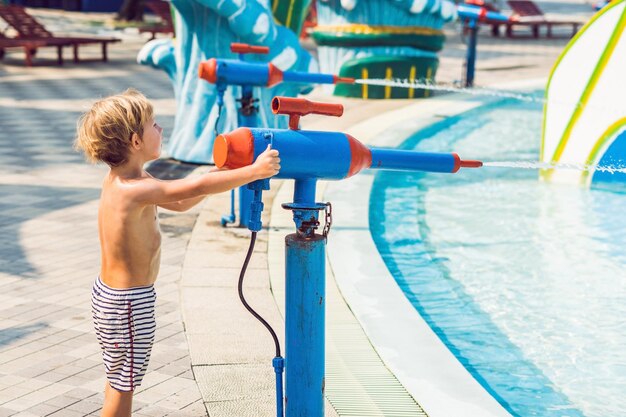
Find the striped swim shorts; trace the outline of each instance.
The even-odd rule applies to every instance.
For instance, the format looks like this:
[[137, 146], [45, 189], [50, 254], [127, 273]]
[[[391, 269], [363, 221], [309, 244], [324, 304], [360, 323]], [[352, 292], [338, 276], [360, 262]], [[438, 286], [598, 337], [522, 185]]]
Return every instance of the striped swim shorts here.
[[112, 288], [103, 283], [99, 276], [94, 283], [92, 291], [92, 311], [96, 335], [102, 350], [102, 354], [108, 380], [111, 386], [117, 390], [125, 392], [132, 391], [139, 387], [147, 368], [155, 335], [156, 324], [155, 319], [155, 310], [156, 294], [153, 285], [123, 289]]

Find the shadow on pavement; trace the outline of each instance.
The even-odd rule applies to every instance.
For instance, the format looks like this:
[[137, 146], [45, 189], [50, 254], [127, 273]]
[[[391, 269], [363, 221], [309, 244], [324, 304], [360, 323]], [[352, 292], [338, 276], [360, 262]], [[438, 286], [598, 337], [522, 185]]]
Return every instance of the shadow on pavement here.
[[39, 322], [37, 323], [28, 325], [13, 327], [5, 329], [0, 330], [0, 348], [10, 344], [31, 334], [39, 331], [48, 327], [49, 327], [47, 323]]
[[[0, 233], [0, 273], [6, 273], [24, 278], [38, 278], [37, 268], [31, 264], [23, 245], [21, 229], [24, 223], [46, 214], [90, 201], [99, 198], [100, 190], [95, 188], [76, 188], [5, 184], [0, 184]], [[51, 244], [55, 241], [54, 236], [57, 232], [52, 229], [54, 225], [47, 221], [36, 233]], [[68, 217], [57, 221], [69, 230], [66, 233], [71, 233], [71, 227], [74, 219]], [[48, 231], [46, 227], [51, 227]]]

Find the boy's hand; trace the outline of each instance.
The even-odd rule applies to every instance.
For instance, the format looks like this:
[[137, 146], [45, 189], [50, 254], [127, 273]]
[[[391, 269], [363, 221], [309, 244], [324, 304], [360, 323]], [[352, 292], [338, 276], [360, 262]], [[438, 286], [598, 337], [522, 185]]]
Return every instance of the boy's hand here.
[[252, 166], [254, 169], [256, 179], [263, 179], [271, 177], [275, 175], [279, 172], [280, 168], [280, 162], [279, 153], [277, 150], [271, 149], [271, 145], [268, 145], [267, 149], [257, 157], [256, 161], [255, 161]]

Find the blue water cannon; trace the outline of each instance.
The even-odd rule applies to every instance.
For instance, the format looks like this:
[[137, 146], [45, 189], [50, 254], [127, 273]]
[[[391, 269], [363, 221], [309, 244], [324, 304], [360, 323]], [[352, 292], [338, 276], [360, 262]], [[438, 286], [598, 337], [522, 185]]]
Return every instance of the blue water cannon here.
[[[353, 78], [341, 77], [330, 74], [310, 73], [291, 71], [282, 71], [271, 63], [251, 62], [246, 62], [244, 57], [248, 54], [269, 54], [269, 48], [265, 46], [257, 46], [241, 43], [232, 43], [230, 48], [232, 53], [238, 53], [239, 59], [231, 59], [213, 58], [200, 63], [198, 70], [199, 77], [217, 86], [217, 94], [218, 114], [221, 114], [224, 101], [224, 95], [228, 86], [241, 86], [241, 98], [237, 100], [240, 104], [238, 111], [238, 126], [254, 127], [258, 125], [258, 108], [256, 104], [258, 100], [253, 97], [253, 87], [264, 87], [268, 88], [284, 82], [291, 83], [318, 84], [355, 83]], [[241, 227], [250, 227], [250, 213], [248, 209], [253, 198], [253, 192], [263, 185], [259, 183], [253, 186], [240, 187], [238, 192], [240, 205], [239, 210], [239, 222]], [[230, 223], [234, 223], [236, 218], [235, 211], [234, 190], [231, 194], [231, 211], [229, 215], [223, 216], [221, 221], [223, 226]], [[215, 127], [217, 137], [217, 120]]]
[[455, 153], [432, 153], [383, 148], [367, 147], [352, 136], [338, 132], [312, 131], [298, 130], [299, 117], [309, 114], [319, 114], [339, 117], [343, 114], [343, 106], [339, 104], [316, 103], [303, 99], [284, 97], [275, 97], [272, 101], [272, 111], [276, 114], [287, 114], [290, 118], [289, 123], [290, 129], [276, 129], [240, 127], [229, 133], [218, 135], [214, 144], [213, 155], [216, 166], [232, 169], [249, 165], [271, 144], [273, 149], [278, 150], [281, 158], [281, 171], [274, 177], [296, 180], [294, 203], [310, 204], [314, 201], [315, 185], [316, 180], [338, 180], [350, 177], [365, 168], [404, 171], [420, 171], [450, 173], [455, 173], [462, 167], [482, 167], [481, 161], [463, 160]]
[[[282, 372], [284, 364], [286, 374], [285, 379], [286, 417], [324, 417], [325, 315], [325, 253], [326, 241], [332, 220], [330, 203], [315, 202], [315, 187], [318, 180], [339, 180], [353, 176], [365, 168], [404, 171], [419, 171], [453, 173], [463, 167], [474, 168], [482, 166], [482, 161], [463, 160], [455, 153], [431, 153], [370, 147], [366, 146], [351, 136], [343, 133], [299, 130], [299, 118], [310, 113], [340, 117], [343, 113], [343, 106], [339, 104], [315, 103], [304, 99], [275, 97], [271, 103], [274, 114], [288, 114], [290, 129], [240, 128], [217, 137], [213, 149], [215, 166], [233, 169], [251, 165], [269, 144], [280, 153], [281, 171], [274, 177], [295, 180], [294, 200], [281, 206], [293, 212], [296, 232], [285, 237], [286, 252], [285, 335], [286, 347], [285, 360], [281, 355], [277, 337], [271, 327], [243, 299], [242, 280], [253, 249], [257, 231], [261, 229], [262, 189], [266, 189], [269, 180], [256, 181], [249, 185], [256, 187], [250, 224], [252, 239], [240, 277], [239, 288], [240, 296], [246, 308], [268, 328], [277, 347], [273, 363], [276, 374], [277, 400], [277, 417], [283, 417], [283, 395]], [[325, 223], [322, 235], [315, 232], [320, 225], [318, 217], [321, 211], [325, 212]]]
[[271, 63], [244, 62], [242, 54], [250, 53], [265, 54], [269, 52], [269, 48], [244, 44], [232, 43], [230, 51], [241, 54], [239, 60], [215, 58], [202, 62], [199, 67], [199, 77], [214, 84], [266, 87], [271, 87], [284, 82], [295, 83], [316, 84], [355, 83], [354, 78], [342, 77], [330, 74], [289, 71], [282, 71]]

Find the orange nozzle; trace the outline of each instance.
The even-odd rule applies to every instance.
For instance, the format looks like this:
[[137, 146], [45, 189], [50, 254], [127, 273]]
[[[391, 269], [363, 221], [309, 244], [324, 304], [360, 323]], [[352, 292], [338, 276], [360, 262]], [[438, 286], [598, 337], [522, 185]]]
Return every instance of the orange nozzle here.
[[287, 114], [290, 116], [289, 125], [290, 129], [297, 130], [300, 117], [309, 114], [316, 114], [340, 117], [343, 113], [343, 105], [339, 104], [312, 102], [305, 99], [285, 97], [280, 97], [278, 96], [273, 98], [271, 104], [272, 112], [275, 114]]
[[481, 21], [485, 21], [486, 19], [487, 13], [487, 9], [483, 7], [481, 7], [479, 14], [479, 20]]
[[215, 84], [217, 80], [217, 61], [214, 57], [208, 60], [200, 63], [198, 70], [199, 77], [208, 81], [213, 84]]
[[280, 83], [283, 81], [283, 71], [282, 71], [271, 63], [269, 63], [268, 66], [268, 76], [267, 87], [270, 87]]
[[460, 160], [460, 167], [467, 168], [478, 168], [483, 166], [483, 162], [478, 160]]
[[334, 76], [334, 84], [340, 83], [353, 84], [355, 83], [355, 78], [348, 77], [344, 77]]
[[213, 158], [216, 166], [219, 168], [225, 167], [231, 169], [240, 168], [252, 164], [254, 157], [253, 135], [249, 128], [239, 128], [227, 134], [221, 134], [216, 137], [213, 150]]
[[451, 173], [455, 173], [461, 168], [478, 168], [483, 166], [483, 162], [476, 160], [461, 160], [461, 159], [458, 154], [452, 152], [452, 155], [454, 159], [454, 166], [451, 172]]
[[243, 43], [231, 43], [231, 48], [230, 48], [233, 53], [238, 53], [242, 54], [246, 53], [269, 54], [269, 47], [263, 46], [255, 46]]

